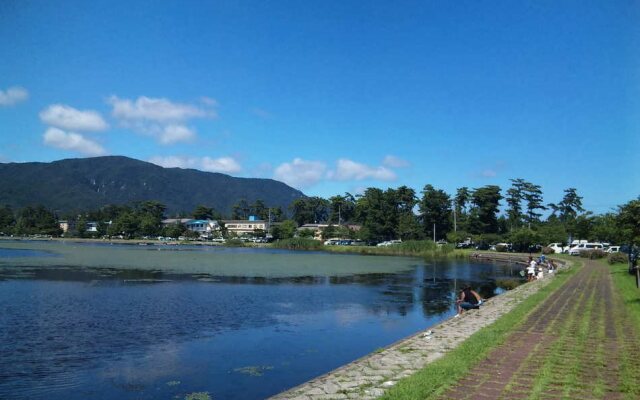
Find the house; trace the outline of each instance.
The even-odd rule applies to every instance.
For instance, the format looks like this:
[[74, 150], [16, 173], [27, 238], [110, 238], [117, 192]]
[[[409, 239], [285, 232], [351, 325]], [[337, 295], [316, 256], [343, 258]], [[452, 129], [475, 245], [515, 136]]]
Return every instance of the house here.
[[182, 224], [190, 231], [198, 233], [202, 237], [208, 238], [212, 237], [214, 233], [220, 230], [220, 227], [218, 221], [212, 220], [204, 220], [184, 218], [179, 218], [177, 219], [174, 218], [170, 219], [166, 219], [161, 222], [164, 227], [173, 224]]
[[67, 233], [70, 231], [75, 231], [76, 229], [76, 221], [74, 220], [59, 220], [58, 222], [60, 229], [64, 232], [62, 233]]
[[325, 224], [305, 224], [299, 227], [297, 231], [305, 230], [309, 230], [313, 231], [313, 238], [317, 240], [323, 240], [322, 234], [323, 230], [331, 226], [335, 228], [341, 227], [346, 228], [351, 231], [357, 232], [361, 229], [361, 225], [352, 225], [354, 224], [346, 225], [340, 225], [340, 226], [333, 224], [329, 224], [323, 223]]
[[233, 233], [237, 236], [243, 236], [250, 235], [254, 234], [256, 230], [268, 231], [268, 222], [264, 220], [257, 219], [251, 216], [249, 220], [223, 220], [224, 225], [226, 229], [229, 234]]
[[199, 233], [201, 237], [212, 237], [213, 233], [219, 231], [220, 227], [218, 221], [212, 220], [190, 220], [185, 223], [187, 229], [193, 232]]

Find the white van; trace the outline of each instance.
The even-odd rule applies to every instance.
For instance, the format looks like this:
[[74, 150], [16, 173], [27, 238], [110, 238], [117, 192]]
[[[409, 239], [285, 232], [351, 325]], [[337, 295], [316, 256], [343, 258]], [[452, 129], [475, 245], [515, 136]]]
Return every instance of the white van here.
[[561, 243], [552, 243], [547, 246], [547, 247], [552, 249], [555, 252], [553, 253], [560, 254], [564, 252], [564, 251], [568, 249], [568, 247], [563, 247], [563, 244]]
[[568, 253], [570, 255], [580, 255], [581, 252], [591, 250], [603, 250], [604, 246], [600, 243], [581, 243], [571, 248]]

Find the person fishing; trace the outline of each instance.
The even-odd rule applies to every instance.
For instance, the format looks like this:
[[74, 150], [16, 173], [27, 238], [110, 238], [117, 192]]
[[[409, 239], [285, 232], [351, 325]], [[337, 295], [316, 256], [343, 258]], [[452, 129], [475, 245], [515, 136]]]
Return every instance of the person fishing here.
[[478, 309], [483, 302], [481, 296], [469, 286], [465, 286], [460, 292], [458, 299], [456, 301], [458, 314], [456, 316], [462, 314], [464, 310], [474, 309]]

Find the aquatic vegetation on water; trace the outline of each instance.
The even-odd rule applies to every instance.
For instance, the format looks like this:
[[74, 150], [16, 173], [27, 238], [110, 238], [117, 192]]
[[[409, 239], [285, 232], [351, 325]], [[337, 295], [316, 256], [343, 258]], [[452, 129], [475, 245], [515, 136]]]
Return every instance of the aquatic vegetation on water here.
[[176, 386], [181, 384], [181, 381], [175, 380], [170, 381], [166, 382], [166, 385], [169, 386]]
[[209, 392], [196, 392], [188, 394], [187, 394], [184, 399], [187, 400], [212, 400], [211, 395], [210, 397]]
[[232, 371], [244, 374], [257, 377], [259, 376], [263, 376], [265, 372], [265, 371], [272, 370], [275, 368], [272, 366], [248, 366], [246, 367], [236, 368]]

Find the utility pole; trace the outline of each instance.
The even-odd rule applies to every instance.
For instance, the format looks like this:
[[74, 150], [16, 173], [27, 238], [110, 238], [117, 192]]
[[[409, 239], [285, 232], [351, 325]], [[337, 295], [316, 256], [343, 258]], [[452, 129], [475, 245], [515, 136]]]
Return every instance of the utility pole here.
[[435, 244], [436, 241], [436, 225], [434, 222], [433, 227], [433, 240]]
[[454, 232], [457, 232], [457, 204], [455, 200], [454, 201], [453, 213], [454, 215]]

